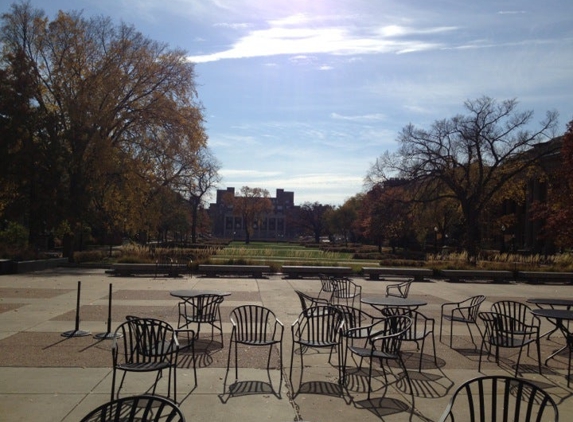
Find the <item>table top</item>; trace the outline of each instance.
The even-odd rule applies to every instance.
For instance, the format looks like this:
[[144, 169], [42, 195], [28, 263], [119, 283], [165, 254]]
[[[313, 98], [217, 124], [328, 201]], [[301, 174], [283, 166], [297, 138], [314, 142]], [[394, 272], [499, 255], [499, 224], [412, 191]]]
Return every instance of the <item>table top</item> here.
[[171, 291], [169, 295], [180, 298], [190, 298], [205, 295], [211, 295], [228, 296], [232, 294], [229, 292], [209, 290], [189, 289], [185, 289], [183, 290], [179, 290]]
[[573, 307], [573, 299], [557, 298], [532, 298], [527, 300], [527, 302], [537, 305], [562, 306], [565, 307]]
[[361, 300], [362, 303], [368, 304], [373, 306], [398, 307], [416, 307], [423, 306], [427, 304], [427, 302], [422, 300], [410, 298], [404, 298], [394, 297], [363, 297]]
[[573, 320], [573, 310], [559, 309], [535, 309], [530, 312], [537, 316], [541, 316], [547, 318], [557, 319], [562, 320]]

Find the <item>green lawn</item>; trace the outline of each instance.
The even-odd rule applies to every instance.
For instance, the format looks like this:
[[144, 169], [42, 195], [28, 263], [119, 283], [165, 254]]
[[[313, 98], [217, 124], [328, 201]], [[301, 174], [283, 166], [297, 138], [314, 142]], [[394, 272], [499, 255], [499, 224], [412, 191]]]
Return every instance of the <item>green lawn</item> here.
[[210, 261], [217, 263], [224, 263], [234, 261], [239, 261], [251, 264], [258, 264], [279, 266], [286, 265], [301, 265], [354, 266], [358, 267], [367, 266], [378, 265], [378, 261], [374, 260], [359, 260], [353, 259], [353, 253], [330, 252], [311, 247], [307, 247], [295, 244], [281, 243], [253, 242], [247, 245], [242, 242], [231, 242], [228, 246], [221, 250], [215, 255], [210, 257]]

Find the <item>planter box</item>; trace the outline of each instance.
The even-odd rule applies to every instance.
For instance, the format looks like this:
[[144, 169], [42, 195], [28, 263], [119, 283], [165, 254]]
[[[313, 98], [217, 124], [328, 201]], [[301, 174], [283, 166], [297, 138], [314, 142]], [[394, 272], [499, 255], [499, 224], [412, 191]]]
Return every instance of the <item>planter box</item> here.
[[57, 267], [68, 263], [68, 258], [58, 258], [56, 259], [45, 259], [41, 260], [21, 261], [13, 261], [12, 264], [13, 273], [22, 273], [38, 271]]
[[362, 271], [365, 276], [369, 276], [369, 280], [379, 280], [379, 275], [384, 275], [413, 277], [417, 281], [423, 281], [427, 277], [431, 277], [433, 274], [433, 270], [425, 268], [409, 267], [363, 267]]
[[282, 269], [283, 274], [290, 278], [317, 277], [321, 274], [329, 276], [347, 276], [352, 274], [352, 267], [321, 266], [283, 266]]
[[452, 282], [459, 282], [465, 280], [474, 280], [476, 279], [491, 280], [495, 283], [507, 283], [515, 278], [512, 271], [496, 270], [441, 270], [440, 274]]

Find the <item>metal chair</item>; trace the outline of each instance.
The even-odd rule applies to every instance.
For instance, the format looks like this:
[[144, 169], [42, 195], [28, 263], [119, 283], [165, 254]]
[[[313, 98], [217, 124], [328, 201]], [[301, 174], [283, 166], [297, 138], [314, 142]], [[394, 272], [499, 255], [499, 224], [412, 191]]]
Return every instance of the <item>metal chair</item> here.
[[[332, 306], [337, 309], [342, 313], [343, 321], [343, 330], [346, 331], [350, 329], [363, 328], [362, 336], [361, 334], [355, 331], [355, 337], [364, 340], [360, 342], [363, 346], [367, 344], [367, 331], [369, 327], [377, 322], [381, 321], [384, 317], [380, 316], [380, 317], [373, 316], [365, 311], [351, 306], [339, 304], [333, 304]], [[343, 354], [348, 345], [341, 346]], [[350, 343], [354, 346], [354, 338], [349, 338]], [[346, 337], [342, 336], [344, 340]]]
[[204, 294], [189, 298], [189, 299], [178, 303], [179, 310], [178, 325], [178, 330], [182, 331], [191, 328], [192, 324], [196, 324], [197, 328], [194, 334], [198, 340], [201, 329], [201, 325], [206, 324], [211, 325], [211, 342], [214, 338], [214, 330], [216, 329], [220, 332], [221, 346], [223, 346], [223, 334], [220, 310], [220, 304], [225, 300], [223, 296], [216, 294]]
[[317, 312], [317, 310], [312, 308], [320, 307], [324, 307], [329, 306], [330, 302], [326, 299], [317, 297], [314, 297], [300, 291], [295, 290], [301, 304], [302, 311], [311, 315]]
[[224, 384], [226, 385], [230, 364], [233, 347], [233, 342], [235, 345], [234, 353], [235, 367], [235, 380], [238, 381], [238, 343], [250, 347], [269, 347], [267, 362], [267, 371], [269, 382], [272, 388], [272, 381], [270, 373], [270, 364], [273, 346], [278, 345], [279, 350], [279, 363], [278, 367], [280, 376], [278, 391], [278, 398], [280, 395], [282, 380], [282, 367], [283, 362], [282, 343], [284, 328], [282, 323], [270, 309], [256, 305], [245, 305], [234, 308], [230, 315], [232, 326], [231, 339], [230, 341], [226, 375]]
[[157, 278], [160, 273], [164, 273], [170, 276], [174, 275], [173, 274], [173, 265], [177, 263], [173, 259], [173, 258], [166, 256], [159, 256], [157, 260], [156, 261], [155, 274], [155, 278]]
[[350, 279], [346, 277], [337, 277], [330, 279], [334, 289], [331, 302], [339, 304], [342, 303], [349, 306], [355, 306], [355, 300], [358, 299], [358, 308], [361, 304], [360, 299], [361, 297], [362, 287], [354, 282]]
[[[113, 367], [111, 399], [119, 398], [119, 393], [128, 372], [144, 373], [149, 372], [158, 372], [153, 387], [153, 394], [155, 394], [156, 386], [164, 370], [168, 370], [168, 397], [170, 397], [172, 372], [173, 372], [173, 397], [176, 401], [176, 373], [179, 345], [175, 331], [171, 325], [166, 322], [157, 319], [128, 316], [127, 321], [121, 324], [116, 330], [112, 347]], [[124, 371], [116, 396], [115, 389], [117, 371]]]
[[414, 279], [410, 279], [401, 283], [391, 284], [386, 287], [386, 295], [387, 297], [391, 296], [403, 298], [407, 298], [409, 293], [410, 287]]
[[185, 417], [177, 405], [172, 401], [163, 397], [148, 395], [139, 395], [120, 398], [101, 405], [82, 418], [80, 422], [106, 422], [111, 421], [134, 422], [185, 422]]
[[445, 320], [450, 321], [450, 348], [452, 347], [453, 329], [453, 322], [461, 322], [466, 324], [473, 344], [477, 348], [470, 326], [470, 324], [477, 324], [477, 316], [481, 305], [485, 300], [487, 298], [483, 295], [477, 295], [459, 302], [446, 302], [441, 305], [440, 334], [440, 343], [442, 340], [442, 335], [443, 321]]
[[[386, 316], [397, 316], [402, 315], [409, 316], [412, 320], [412, 324], [405, 334], [403, 340], [404, 341], [411, 341], [415, 342], [417, 347], [420, 352], [419, 369], [420, 373], [422, 369], [422, 363], [424, 348], [426, 337], [430, 336], [432, 342], [434, 361], [435, 365], [438, 366], [437, 359], [434, 332], [435, 320], [424, 315], [418, 311], [405, 308], [391, 307], [383, 309], [382, 314]], [[421, 348], [419, 343], [421, 340]]]
[[342, 331], [343, 335], [346, 339], [352, 339], [367, 338], [367, 345], [364, 347], [357, 346], [350, 344], [344, 354], [344, 362], [342, 366], [342, 379], [345, 384], [346, 377], [347, 359], [349, 353], [360, 358], [359, 368], [361, 368], [363, 358], [369, 358], [368, 385], [368, 400], [370, 400], [372, 388], [373, 360], [378, 359], [380, 363], [386, 384], [388, 383], [386, 372], [384, 368], [383, 361], [393, 360], [398, 362], [403, 370], [410, 389], [413, 395], [413, 388], [406, 368], [401, 356], [401, 343], [412, 323], [412, 319], [407, 316], [391, 316], [385, 318], [369, 327], [360, 327]]
[[526, 324], [522, 321], [507, 315], [491, 312], [481, 312], [477, 315], [485, 323], [482, 342], [480, 349], [480, 355], [478, 369], [481, 373], [481, 366], [483, 351], [486, 345], [490, 346], [488, 353], [491, 352], [491, 347], [495, 347], [495, 353], [496, 363], [499, 363], [499, 348], [519, 348], [519, 352], [516, 364], [515, 377], [518, 373], [520, 360], [523, 348], [532, 343], [536, 343], [537, 347], [538, 363], [538, 370], [541, 375], [541, 366], [540, 347], [538, 334], [538, 330], [534, 330], [535, 327]]
[[[318, 274], [321, 282], [321, 288], [318, 295], [318, 298], [322, 299], [326, 298], [327, 302], [331, 302], [335, 287], [332, 281], [332, 277], [325, 274]], [[323, 293], [324, 295], [326, 297], [323, 297]]]
[[[292, 341], [292, 345], [289, 376], [290, 375], [291, 388], [295, 397], [302, 385], [304, 366], [304, 355], [308, 349], [316, 349], [325, 348], [330, 349], [330, 353], [340, 345], [340, 332], [343, 325], [343, 314], [333, 306], [316, 306], [311, 308], [313, 312], [303, 311], [291, 326]], [[295, 350], [298, 345], [300, 353], [301, 371], [297, 390], [293, 389], [293, 367]], [[338, 367], [339, 373], [339, 377], [341, 377], [340, 369], [341, 364], [339, 355]]]
[[545, 391], [530, 381], [506, 376], [486, 376], [472, 379], [459, 386], [451, 398], [439, 421], [440, 422], [459, 420], [466, 420], [483, 422], [488, 421], [510, 422], [549, 421], [558, 422], [559, 416], [557, 405], [551, 396]]
[[[536, 336], [538, 342], [540, 338], [540, 332], [541, 322], [539, 318], [531, 313], [532, 308], [523, 303], [515, 301], [506, 300], [504, 301], [498, 301], [493, 303], [491, 307], [492, 312], [509, 316], [520, 321], [525, 325], [521, 326], [531, 332], [532, 336]], [[529, 346], [528, 348], [528, 357], [529, 355]], [[514, 330], [518, 330], [516, 326]]]

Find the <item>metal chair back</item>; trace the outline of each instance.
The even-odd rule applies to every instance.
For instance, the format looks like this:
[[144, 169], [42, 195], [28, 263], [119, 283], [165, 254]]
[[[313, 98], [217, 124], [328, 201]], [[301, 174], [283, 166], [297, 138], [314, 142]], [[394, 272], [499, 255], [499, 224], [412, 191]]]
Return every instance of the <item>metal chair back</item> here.
[[319, 276], [321, 283], [321, 288], [318, 295], [318, 298], [323, 298], [323, 293], [326, 299], [326, 300], [330, 302], [334, 293], [335, 287], [332, 281], [331, 277], [325, 274], [319, 274]]
[[323, 298], [315, 297], [309, 295], [301, 291], [295, 290], [301, 304], [301, 308], [304, 313], [314, 314], [316, 312], [312, 308], [319, 306], [329, 306], [329, 300]]
[[528, 325], [540, 326], [540, 319], [531, 313], [531, 308], [526, 304], [520, 302], [514, 301], [506, 300], [504, 301], [498, 301], [492, 304], [491, 311], [498, 314], [507, 315]]
[[332, 302], [337, 303], [341, 303], [343, 300], [346, 305], [354, 306], [354, 301], [358, 298], [360, 305], [360, 301], [361, 291], [362, 287], [354, 282], [350, 279], [346, 277], [336, 277], [331, 279], [331, 282], [334, 288], [334, 291], [332, 297]]
[[124, 363], [134, 364], [138, 363], [151, 365], [171, 361], [178, 352], [178, 343], [174, 328], [168, 323], [159, 319], [149, 318], [141, 318], [133, 316], [127, 316], [126, 321], [117, 328], [113, 346], [112, 351], [114, 354], [114, 363], [121, 363], [122, 358]]
[[391, 357], [399, 355], [401, 348], [401, 344], [412, 324], [412, 318], [405, 315], [398, 315], [396, 316], [389, 316], [373, 326], [369, 338], [369, 343], [371, 344], [374, 355], [379, 352]]
[[439, 421], [441, 422], [459, 420], [479, 421], [483, 422], [487, 421], [510, 422], [550, 421], [558, 422], [559, 416], [557, 405], [550, 395], [532, 382], [522, 379], [506, 376], [486, 376], [469, 380], [464, 383], [455, 391]]
[[245, 344], [269, 344], [282, 340], [282, 324], [271, 310], [265, 307], [256, 305], [245, 305], [234, 308], [231, 313], [230, 317], [233, 327], [233, 341]]

